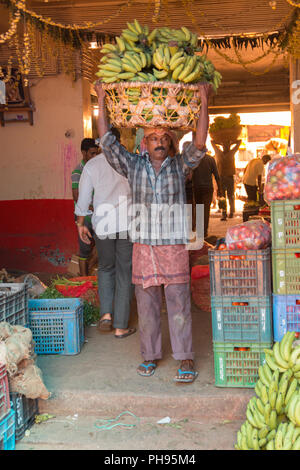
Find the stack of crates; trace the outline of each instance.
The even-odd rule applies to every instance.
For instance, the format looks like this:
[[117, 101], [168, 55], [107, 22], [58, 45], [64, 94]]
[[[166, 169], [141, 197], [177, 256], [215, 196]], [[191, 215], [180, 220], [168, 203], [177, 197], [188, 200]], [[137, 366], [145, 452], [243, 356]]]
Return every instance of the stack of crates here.
[[279, 342], [287, 331], [294, 331], [300, 334], [300, 200], [279, 200], [277, 201], [271, 201], [272, 244], [272, 263], [273, 285], [273, 308], [274, 340]]
[[10, 401], [9, 386], [6, 368], [3, 364], [0, 363], [0, 450], [15, 450], [15, 413], [11, 406]]
[[264, 361], [264, 349], [273, 345], [271, 272], [271, 249], [267, 248], [262, 250], [209, 250], [212, 322], [215, 380], [215, 385], [221, 387], [231, 387], [254, 388], [257, 380], [259, 367]]
[[[27, 429], [33, 424], [35, 416], [38, 412], [38, 399], [30, 399], [21, 394], [9, 392], [9, 382], [4, 368], [0, 366], [0, 450], [12, 450], [15, 446], [15, 442], [23, 438]], [[0, 288], [0, 322], [6, 322], [12, 325], [20, 325], [29, 328], [29, 317], [28, 306], [29, 302], [28, 295], [28, 289], [26, 283], [1, 283]]]

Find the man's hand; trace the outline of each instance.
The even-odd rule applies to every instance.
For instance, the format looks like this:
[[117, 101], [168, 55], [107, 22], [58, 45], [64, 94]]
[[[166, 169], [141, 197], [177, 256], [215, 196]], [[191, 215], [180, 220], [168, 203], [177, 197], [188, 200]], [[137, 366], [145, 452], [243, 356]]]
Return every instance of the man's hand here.
[[78, 230], [79, 236], [82, 241], [87, 244], [91, 244], [92, 235], [91, 234], [87, 227], [83, 225], [78, 225]]
[[105, 99], [105, 92], [100, 81], [97, 81], [94, 86], [94, 88], [97, 94], [98, 98], [98, 102], [103, 102]]
[[199, 84], [199, 90], [201, 101], [207, 102], [210, 95], [212, 94], [213, 90], [212, 85], [209, 83], [203, 83]]

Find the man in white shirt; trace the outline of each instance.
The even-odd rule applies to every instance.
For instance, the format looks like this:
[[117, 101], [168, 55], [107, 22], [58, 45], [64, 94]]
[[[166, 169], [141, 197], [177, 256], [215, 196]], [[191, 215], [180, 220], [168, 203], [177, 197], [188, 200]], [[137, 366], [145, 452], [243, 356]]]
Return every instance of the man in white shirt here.
[[264, 172], [264, 167], [272, 158], [268, 155], [263, 155], [262, 159], [256, 158], [250, 161], [246, 167], [244, 172], [243, 181], [248, 198], [249, 201], [257, 201], [257, 191], [261, 194], [263, 189], [262, 186], [262, 179]]
[[[94, 232], [95, 243], [98, 255], [98, 288], [100, 300], [100, 318], [98, 327], [100, 331], [110, 331], [114, 326], [115, 330], [115, 337], [122, 338], [129, 336], [137, 330], [128, 327], [131, 301], [133, 292], [132, 277], [132, 244], [127, 234], [128, 227], [127, 222], [127, 215], [131, 201], [131, 191], [127, 179], [116, 172], [109, 164], [104, 155], [101, 153], [85, 164], [81, 176], [79, 186], [79, 196], [75, 208], [79, 236], [83, 242], [90, 243], [92, 236], [88, 229], [84, 224], [84, 219], [92, 202], [94, 210], [92, 218], [92, 224]], [[114, 128], [113, 133], [119, 138], [119, 132]]]

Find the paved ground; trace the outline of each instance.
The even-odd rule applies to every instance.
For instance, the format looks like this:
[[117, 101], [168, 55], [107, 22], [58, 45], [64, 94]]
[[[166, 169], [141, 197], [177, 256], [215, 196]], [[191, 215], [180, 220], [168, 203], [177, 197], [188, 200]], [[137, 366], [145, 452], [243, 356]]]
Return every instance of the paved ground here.
[[[86, 329], [86, 341], [79, 355], [73, 356], [38, 356], [37, 363], [43, 373], [45, 383], [52, 395], [48, 401], [39, 400], [39, 413], [50, 413], [56, 416], [43, 424], [35, 424], [21, 441], [17, 442], [16, 450], [64, 449], [101, 450], [132, 450], [141, 449], [156, 450], [214, 450], [233, 449], [236, 437], [236, 433], [244, 419], [247, 402], [254, 392], [250, 389], [231, 389], [215, 387], [211, 318], [210, 314], [203, 312], [193, 305], [194, 344], [196, 358], [195, 362], [199, 375], [195, 383], [187, 385], [176, 384], [172, 381], [178, 364], [172, 358], [168, 332], [167, 311], [162, 311], [162, 321], [164, 356], [153, 377], [141, 378], [136, 372], [136, 367], [141, 359], [139, 351], [139, 333], [122, 340], [115, 339], [113, 334], [99, 334], [94, 325]], [[222, 223], [216, 216], [211, 218], [210, 233], [219, 237], [224, 235], [228, 226], [242, 222], [239, 215], [235, 218]], [[130, 323], [138, 328], [137, 316], [134, 310]], [[157, 424], [162, 418], [169, 418], [170, 422], [165, 424]], [[108, 418], [115, 421], [107, 422]]]

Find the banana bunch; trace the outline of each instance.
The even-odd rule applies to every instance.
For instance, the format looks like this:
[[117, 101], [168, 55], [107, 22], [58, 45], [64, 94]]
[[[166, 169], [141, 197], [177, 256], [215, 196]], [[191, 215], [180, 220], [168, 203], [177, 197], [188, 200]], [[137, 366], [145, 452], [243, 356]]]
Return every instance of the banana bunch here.
[[293, 344], [295, 337], [295, 332], [287, 332], [283, 337], [281, 341], [274, 344], [273, 349], [265, 349], [265, 358], [267, 363], [272, 370], [279, 369], [280, 372], [284, 372], [288, 369], [292, 369], [293, 375], [298, 379], [300, 379], [300, 345], [293, 348]]
[[135, 81], [144, 82], [167, 81], [173, 83], [188, 83], [207, 82], [212, 83], [215, 92], [220, 85], [222, 76], [214, 67], [207, 57], [195, 54], [201, 50], [197, 48], [198, 42], [197, 35], [183, 26], [178, 30], [167, 28], [156, 28], [149, 32], [148, 26], [142, 26], [136, 19], [131, 23], [127, 23], [127, 27], [117, 39], [115, 44], [105, 43], [100, 51], [102, 55], [96, 76], [105, 83], [111, 83], [123, 81]]
[[157, 28], [151, 32], [149, 36], [148, 35], [148, 40], [150, 44], [155, 43], [163, 43], [167, 44], [172, 43], [172, 47], [187, 47], [194, 48], [195, 51], [201, 51], [201, 49], [197, 49], [198, 42], [198, 38], [196, 34], [191, 32], [188, 28], [182, 26], [181, 29], [177, 30], [165, 27]]
[[265, 349], [265, 362], [259, 366], [258, 372], [259, 378], [255, 385], [255, 396], [250, 399], [246, 411], [246, 420], [237, 434], [237, 442], [234, 447], [239, 450], [253, 449], [258, 450], [300, 450], [300, 389], [299, 385], [300, 377], [300, 345], [294, 345], [295, 332], [287, 332], [280, 342], [275, 342], [273, 349]]

